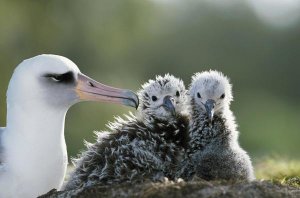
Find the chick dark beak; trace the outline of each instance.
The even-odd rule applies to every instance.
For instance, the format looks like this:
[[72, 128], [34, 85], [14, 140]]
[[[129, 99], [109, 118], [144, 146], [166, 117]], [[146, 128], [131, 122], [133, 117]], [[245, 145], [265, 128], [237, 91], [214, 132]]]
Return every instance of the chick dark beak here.
[[172, 113], [170, 114], [174, 115], [172, 116], [176, 115], [176, 112], [174, 104], [174, 99], [170, 96], [169, 95], [164, 97], [162, 106], [168, 111]]
[[209, 121], [211, 124], [213, 119], [214, 113], [215, 102], [216, 103], [214, 100], [210, 99], [208, 99], [204, 105], [208, 116]]

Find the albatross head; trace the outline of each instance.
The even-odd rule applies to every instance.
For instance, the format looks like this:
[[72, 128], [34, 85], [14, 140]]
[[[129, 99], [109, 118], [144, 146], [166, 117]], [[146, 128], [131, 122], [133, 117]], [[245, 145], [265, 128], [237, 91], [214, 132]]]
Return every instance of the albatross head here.
[[82, 74], [76, 65], [70, 60], [64, 57], [56, 55], [40, 55], [24, 61], [17, 67], [10, 82], [10, 83], [7, 95], [8, 103], [21, 104], [27, 101], [31, 101], [34, 104], [50, 105], [53, 108], [67, 109], [72, 105], [80, 101], [101, 101], [113, 103], [117, 103], [137, 108], [138, 104], [138, 98], [132, 91], [114, 88], [102, 84]]
[[177, 114], [183, 114], [186, 110], [186, 104], [187, 100], [186, 91], [183, 81], [171, 75], [167, 74], [164, 76], [157, 76], [155, 80], [150, 80], [142, 86], [142, 89], [138, 93], [139, 97], [141, 101], [141, 104], [139, 108], [139, 112], [140, 116], [149, 120], [152, 118], [163, 120], [171, 120], [176, 117]]
[[213, 116], [222, 113], [225, 108], [229, 108], [230, 103], [233, 99], [232, 94], [232, 87], [230, 83], [229, 84], [229, 79], [220, 72], [210, 70], [205, 72], [197, 73], [192, 77], [192, 81], [189, 92], [190, 92], [191, 102], [192, 109], [195, 111], [206, 112], [207, 115], [210, 122], [213, 120]]

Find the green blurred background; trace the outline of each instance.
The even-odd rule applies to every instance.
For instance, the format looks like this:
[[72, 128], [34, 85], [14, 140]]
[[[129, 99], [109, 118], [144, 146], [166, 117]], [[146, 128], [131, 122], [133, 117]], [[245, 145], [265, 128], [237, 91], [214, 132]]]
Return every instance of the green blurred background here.
[[[300, 2], [296, 0], [279, 1], [257, 0], [240, 1], [234, 0], [225, 0], [221, 2], [216, 0], [193, 1], [189, 0], [86, 0], [18, 1], [0, 0], [0, 126], [6, 126], [6, 89], [14, 68], [24, 59], [43, 53], [59, 54], [68, 57], [78, 65], [82, 72], [106, 84], [123, 88], [138, 90], [141, 84], [156, 75], [170, 73], [182, 78], [188, 86], [192, 73], [210, 69], [216, 69], [222, 71], [231, 78], [235, 99], [232, 105], [240, 130], [240, 142], [253, 158], [275, 154], [300, 159], [300, 76]], [[113, 119], [113, 115], [121, 115], [134, 109], [109, 104], [84, 103], [73, 106], [68, 112], [65, 131], [69, 156], [75, 156], [83, 147], [83, 139], [94, 143], [94, 130], [104, 130], [106, 122]]]

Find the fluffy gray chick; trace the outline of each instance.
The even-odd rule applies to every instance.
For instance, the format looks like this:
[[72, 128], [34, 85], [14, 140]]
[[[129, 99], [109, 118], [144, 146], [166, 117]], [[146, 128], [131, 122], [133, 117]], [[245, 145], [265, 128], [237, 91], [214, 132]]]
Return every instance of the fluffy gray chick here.
[[99, 132], [96, 144], [87, 144], [87, 151], [83, 152], [74, 162], [76, 168], [65, 188], [67, 190], [100, 183], [105, 185], [126, 182], [131, 182], [142, 181], [148, 179], [155, 181], [165, 177], [172, 179], [176, 171], [176, 166], [180, 162], [188, 141], [188, 132], [187, 128], [189, 123], [186, 105], [187, 101], [186, 90], [183, 82], [179, 79], [167, 74], [163, 77], [158, 75], [155, 80], [150, 80], [144, 84], [138, 94], [140, 99], [140, 105], [136, 116], [131, 115], [125, 120], [117, 118], [115, 122], [109, 124], [110, 131], [103, 132]]
[[190, 138], [189, 147], [186, 158], [181, 164], [177, 176], [189, 180], [195, 175], [206, 180], [213, 180], [217, 179], [230, 180], [246, 180], [250, 181], [255, 179], [253, 168], [250, 158], [246, 152], [239, 146], [238, 139], [238, 132], [234, 116], [230, 108], [230, 104], [233, 99], [232, 92], [232, 87], [227, 77], [221, 73], [216, 71], [206, 71], [201, 73], [197, 73], [192, 77], [192, 81], [189, 92], [190, 93], [191, 119], [189, 134]]

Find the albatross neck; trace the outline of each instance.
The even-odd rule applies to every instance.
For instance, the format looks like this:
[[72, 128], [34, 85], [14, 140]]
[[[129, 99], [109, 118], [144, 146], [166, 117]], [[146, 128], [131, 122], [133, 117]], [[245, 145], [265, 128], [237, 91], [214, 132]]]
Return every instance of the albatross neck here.
[[35, 189], [41, 194], [46, 192], [53, 188], [59, 189], [62, 185], [65, 174], [68, 161], [67, 158], [67, 153], [64, 135], [64, 125], [67, 108], [56, 109], [34, 103], [32, 108], [24, 103], [20, 104], [16, 104], [10, 103], [8, 106], [7, 125], [5, 134], [3, 134], [3, 143], [5, 159], [7, 166], [7, 171], [10, 175], [9, 178], [17, 184], [23, 185], [22, 188], [27, 189], [31, 193], [30, 189]]
[[[34, 106], [27, 105], [23, 103], [24, 104], [8, 104], [7, 125], [6, 129], [7, 131], [4, 138], [6, 143], [5, 147], [10, 147], [10, 150], [14, 153], [9, 153], [9, 155], [18, 155], [18, 157], [23, 158], [20, 156], [26, 157], [27, 159], [31, 157], [34, 158], [44, 159], [48, 161], [44, 156], [53, 157], [57, 157], [54, 155], [66, 155], [66, 148], [64, 134], [65, 116], [68, 108], [49, 108], [49, 106], [43, 105], [39, 105], [38, 103], [34, 103]], [[15, 147], [12, 150], [11, 147]], [[53, 156], [50, 155], [53, 153]]]
[[48, 106], [44, 105], [39, 105], [36, 103], [33, 105], [25, 105], [11, 104], [13, 105], [8, 104], [7, 109], [7, 129], [14, 135], [21, 135], [23, 140], [27, 137], [32, 138], [42, 137], [45, 139], [51, 140], [52, 138], [56, 139], [62, 135], [64, 130], [65, 116], [68, 108], [52, 108]]

